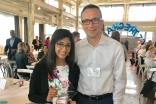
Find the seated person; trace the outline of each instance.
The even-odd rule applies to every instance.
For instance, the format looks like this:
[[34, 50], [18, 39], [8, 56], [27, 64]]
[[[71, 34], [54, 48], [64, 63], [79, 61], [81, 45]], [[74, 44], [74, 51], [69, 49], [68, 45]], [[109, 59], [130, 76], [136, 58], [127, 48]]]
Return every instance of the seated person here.
[[35, 62], [36, 62], [35, 58], [33, 54], [30, 50], [30, 48], [29, 44], [26, 43], [26, 53], [28, 58], [28, 62], [30, 65]]
[[146, 50], [145, 45], [141, 45], [141, 48], [138, 52], [138, 57], [142, 58], [141, 59], [141, 63], [139, 64], [144, 64], [144, 59], [143, 59], [145, 56]]
[[[26, 46], [24, 42], [20, 42], [19, 44], [18, 42], [18, 48], [16, 49], [18, 49], [16, 54], [15, 55], [14, 59], [15, 59], [17, 65], [17, 69], [27, 69], [26, 65], [29, 65], [27, 56], [25, 52], [26, 48]], [[30, 74], [28, 73], [21, 73], [19, 74], [23, 76], [21, 77], [30, 77]]]
[[46, 54], [48, 50], [48, 46], [46, 45], [45, 44], [42, 48], [41, 52], [38, 53], [38, 55], [37, 59], [39, 60]]
[[154, 52], [155, 49], [154, 46], [150, 46], [148, 51], [146, 52], [145, 56], [148, 58], [154, 58], [155, 57]]

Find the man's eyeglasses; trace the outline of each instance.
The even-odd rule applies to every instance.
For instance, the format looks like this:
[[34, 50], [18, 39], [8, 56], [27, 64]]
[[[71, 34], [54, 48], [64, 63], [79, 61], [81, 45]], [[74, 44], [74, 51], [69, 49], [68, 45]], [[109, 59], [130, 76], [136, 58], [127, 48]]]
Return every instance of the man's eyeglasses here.
[[92, 20], [86, 19], [87, 20], [82, 20], [82, 24], [87, 25], [89, 25], [91, 21], [94, 25], [95, 24], [99, 23], [102, 19], [100, 18], [93, 18]]
[[56, 43], [58, 48], [63, 49], [61, 48], [66, 47], [69, 51], [71, 49], [71, 45], [69, 44], [65, 45], [62, 43]]

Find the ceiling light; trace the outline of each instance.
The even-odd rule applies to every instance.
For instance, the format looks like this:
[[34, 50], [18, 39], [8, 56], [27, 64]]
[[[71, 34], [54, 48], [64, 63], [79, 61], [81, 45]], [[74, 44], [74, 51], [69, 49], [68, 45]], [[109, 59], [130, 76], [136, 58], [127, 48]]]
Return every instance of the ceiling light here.
[[68, 17], [65, 18], [68, 19]]
[[39, 7], [36, 9], [41, 10], [41, 8]]

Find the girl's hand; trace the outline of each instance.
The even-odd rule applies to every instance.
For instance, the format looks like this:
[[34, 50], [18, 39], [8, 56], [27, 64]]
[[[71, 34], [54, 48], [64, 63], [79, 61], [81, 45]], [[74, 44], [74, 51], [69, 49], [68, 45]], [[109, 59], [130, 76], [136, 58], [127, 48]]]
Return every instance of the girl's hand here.
[[49, 90], [46, 101], [48, 102], [52, 101], [52, 100], [57, 94], [58, 90], [55, 88], [53, 88]]

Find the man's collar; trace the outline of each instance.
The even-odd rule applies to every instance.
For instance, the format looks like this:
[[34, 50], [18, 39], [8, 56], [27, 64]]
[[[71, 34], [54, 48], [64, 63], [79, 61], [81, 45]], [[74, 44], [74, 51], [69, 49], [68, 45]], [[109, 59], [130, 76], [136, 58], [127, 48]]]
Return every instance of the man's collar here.
[[15, 40], [15, 37], [11, 38], [13, 37], [9, 38], [12, 40]]
[[[109, 38], [107, 37], [102, 34], [99, 42], [97, 45], [104, 45], [108, 43], [106, 38]], [[88, 42], [87, 38], [88, 37], [84, 38], [82, 43], [84, 44], [82, 44], [83, 46], [90, 45]]]

